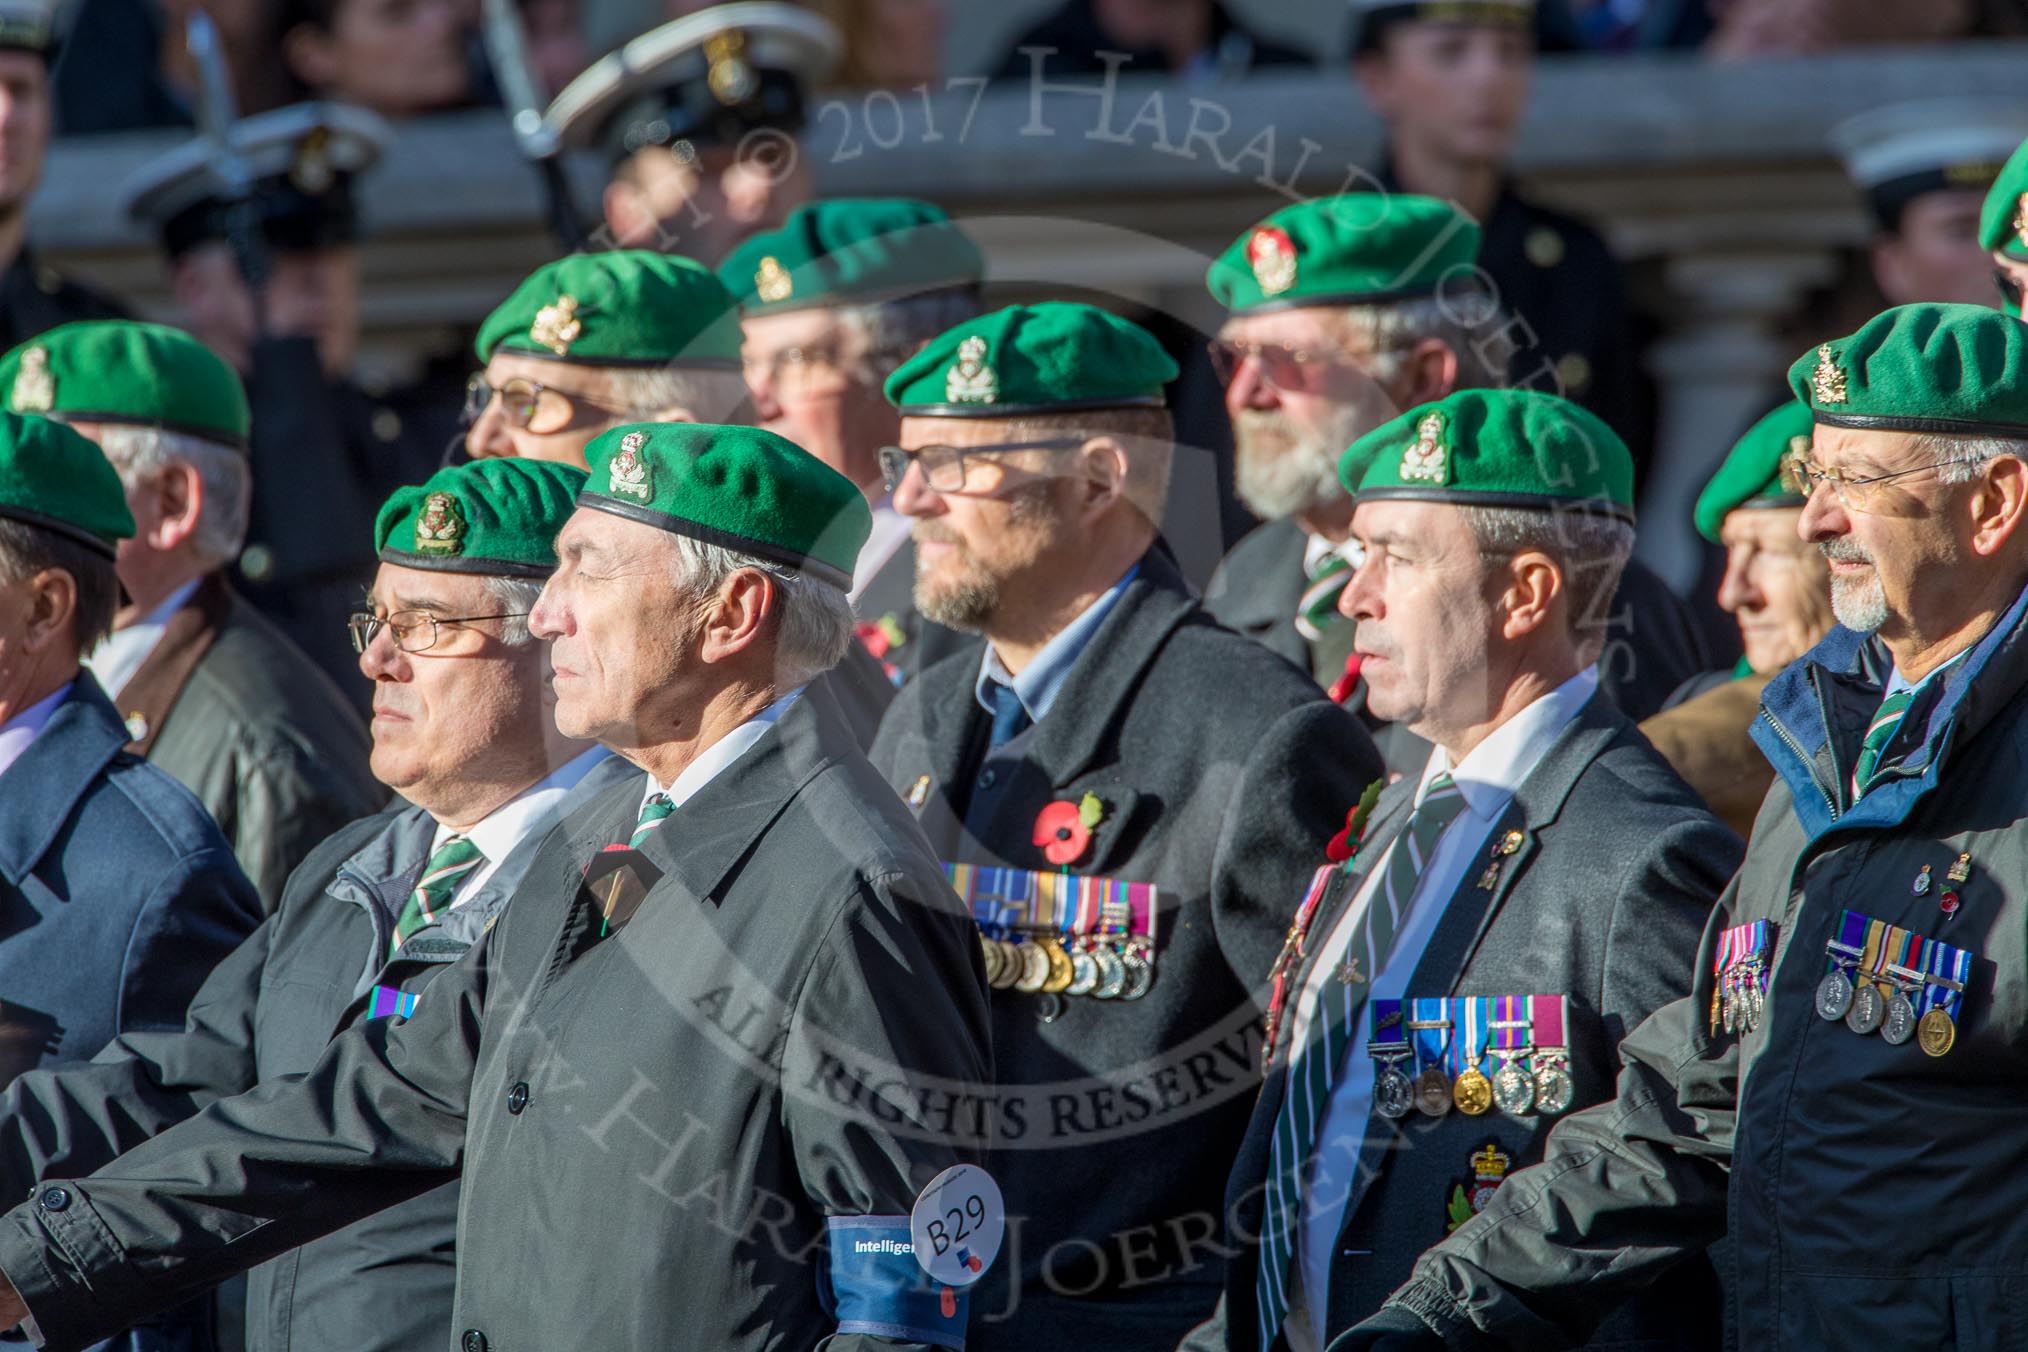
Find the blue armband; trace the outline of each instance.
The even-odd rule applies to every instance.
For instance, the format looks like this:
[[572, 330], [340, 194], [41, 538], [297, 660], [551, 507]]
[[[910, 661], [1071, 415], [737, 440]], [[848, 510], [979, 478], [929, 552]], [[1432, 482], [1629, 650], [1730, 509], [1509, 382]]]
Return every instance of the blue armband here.
[[933, 1344], [964, 1352], [968, 1315], [967, 1291], [934, 1281], [916, 1261], [908, 1215], [864, 1216], [827, 1217], [828, 1269], [819, 1267], [819, 1294], [825, 1310], [837, 1320], [838, 1332]]

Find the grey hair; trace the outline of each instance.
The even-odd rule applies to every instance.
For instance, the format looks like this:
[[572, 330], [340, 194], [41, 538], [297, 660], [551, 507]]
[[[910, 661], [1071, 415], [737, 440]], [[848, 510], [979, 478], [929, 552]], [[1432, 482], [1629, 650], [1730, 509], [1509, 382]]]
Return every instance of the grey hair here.
[[522, 646], [532, 638], [528, 625], [527, 613], [532, 611], [543, 590], [543, 582], [535, 579], [497, 575], [486, 575], [481, 578], [484, 593], [497, 614], [519, 616], [503, 621], [501, 631], [502, 642], [509, 646]]
[[76, 598], [71, 632], [80, 653], [88, 653], [111, 632], [121, 596], [114, 561], [110, 556], [66, 535], [11, 518], [0, 517], [0, 582], [19, 582], [47, 569], [64, 570], [73, 580]]
[[1916, 449], [1921, 453], [1934, 458], [1939, 467], [1938, 482], [1945, 485], [1956, 485], [1970, 482], [1994, 459], [2007, 456], [2028, 460], [2028, 441], [2007, 438], [1926, 433], [1916, 436]]
[[861, 337], [865, 375], [871, 381], [882, 381], [923, 346], [950, 329], [981, 314], [983, 301], [977, 288], [945, 288], [920, 295], [880, 303], [843, 307], [836, 313], [841, 324]]
[[247, 533], [251, 501], [251, 469], [246, 455], [234, 448], [197, 436], [150, 426], [113, 424], [99, 427], [97, 442], [129, 491], [173, 465], [187, 465], [199, 478], [205, 503], [192, 538], [192, 550], [206, 565], [219, 566], [238, 558]]
[[607, 398], [634, 414], [649, 414], [682, 408], [704, 424], [732, 422], [748, 404], [749, 394], [742, 372], [735, 368], [723, 369], [674, 365], [655, 367], [616, 367], [607, 369]]
[[1514, 348], [1509, 325], [1489, 300], [1470, 307], [1440, 294], [1377, 304], [1344, 306], [1337, 311], [1337, 327], [1343, 336], [1365, 339], [1373, 354], [1366, 364], [1369, 375], [1379, 384], [1392, 385], [1400, 376], [1409, 349], [1422, 340], [1435, 339], [1450, 349], [1458, 358], [1457, 388], [1491, 388], [1505, 385]]
[[808, 574], [686, 536], [675, 535], [676, 559], [671, 571], [672, 583], [680, 590], [701, 596], [715, 593], [735, 573], [749, 568], [762, 571], [775, 581], [781, 598], [776, 643], [776, 668], [779, 685], [783, 690], [806, 683], [839, 663], [855, 638], [855, 619], [846, 591]]
[[1634, 526], [1617, 518], [1582, 510], [1559, 511], [1522, 508], [1465, 506], [1460, 508], [1484, 556], [1510, 556], [1528, 551], [1544, 553], [1556, 563], [1562, 575], [1568, 602], [1571, 635], [1586, 661], [1595, 660], [1605, 647], [1612, 600], [1634, 547]]

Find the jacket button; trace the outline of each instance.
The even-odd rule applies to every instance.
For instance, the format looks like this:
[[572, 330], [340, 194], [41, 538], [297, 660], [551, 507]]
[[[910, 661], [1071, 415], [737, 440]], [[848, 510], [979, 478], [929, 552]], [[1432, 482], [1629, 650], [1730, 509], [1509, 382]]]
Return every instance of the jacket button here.
[[40, 1201], [41, 1207], [48, 1212], [61, 1212], [67, 1209], [71, 1201], [71, 1195], [66, 1189], [59, 1187], [52, 1187], [42, 1193]]
[[991, 788], [997, 781], [997, 771], [989, 768], [981, 773], [978, 780], [979, 788]]
[[482, 1332], [474, 1329], [465, 1331], [461, 1338], [461, 1346], [462, 1352], [487, 1352], [488, 1340]]
[[[518, 1082], [511, 1087], [507, 1099], [507, 1109], [511, 1115], [518, 1115], [523, 1112], [529, 1100], [529, 1088], [526, 1082]], [[483, 1337], [480, 1343], [483, 1347]]]

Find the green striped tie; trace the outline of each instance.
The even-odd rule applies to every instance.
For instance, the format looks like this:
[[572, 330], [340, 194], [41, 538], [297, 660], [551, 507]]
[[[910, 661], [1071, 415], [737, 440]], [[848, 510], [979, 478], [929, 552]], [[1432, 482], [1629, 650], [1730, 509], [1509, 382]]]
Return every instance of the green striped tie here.
[[638, 849], [655, 827], [675, 811], [675, 806], [666, 794], [658, 792], [648, 797], [642, 806], [637, 823], [629, 842], [629, 848]]
[[1852, 796], [1855, 801], [1867, 792], [1878, 769], [1882, 752], [1894, 736], [1914, 694], [1913, 689], [1903, 689], [1890, 694], [1884, 699], [1865, 733], [1855, 764], [1852, 780]]
[[462, 835], [452, 835], [430, 855], [418, 884], [410, 894], [398, 918], [389, 950], [390, 961], [413, 933], [436, 923], [449, 908], [450, 901], [457, 888], [486, 859], [479, 848]]
[[[1423, 799], [1392, 847], [1346, 956], [1363, 975], [1353, 982], [1327, 982], [1321, 992], [1306, 1046], [1290, 1061], [1284, 1100], [1274, 1130], [1256, 1280], [1259, 1348], [1268, 1349], [1281, 1329], [1289, 1307], [1288, 1275], [1295, 1261], [1301, 1193], [1318, 1126], [1329, 1103], [1332, 1079], [1345, 1055], [1372, 982], [1390, 952], [1395, 937], [1415, 897], [1417, 883], [1442, 834], [1467, 804], [1448, 773], [1432, 779]], [[1313, 1309], [1325, 1293], [1309, 1293]]]
[[1340, 623], [1344, 617], [1338, 612], [1338, 602], [1352, 574], [1352, 564], [1339, 553], [1333, 551], [1320, 558], [1308, 571], [1309, 580], [1299, 602], [1293, 625], [1308, 642], [1321, 640], [1325, 631]]

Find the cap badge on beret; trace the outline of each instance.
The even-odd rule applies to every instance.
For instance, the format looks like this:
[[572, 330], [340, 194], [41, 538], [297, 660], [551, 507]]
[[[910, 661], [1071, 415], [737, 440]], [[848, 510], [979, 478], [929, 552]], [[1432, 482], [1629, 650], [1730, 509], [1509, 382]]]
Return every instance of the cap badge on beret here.
[[1446, 417], [1440, 412], [1431, 412], [1417, 423], [1417, 440], [1405, 448], [1398, 476], [1404, 480], [1419, 480], [1441, 486], [1447, 479], [1449, 446], [1443, 438], [1446, 430]]
[[1817, 403], [1823, 405], [1843, 404], [1848, 398], [1846, 374], [1835, 363], [1829, 344], [1821, 344], [1817, 350], [1817, 363], [1812, 375], [1813, 392]]
[[53, 407], [55, 396], [55, 380], [49, 369], [49, 355], [47, 349], [38, 345], [23, 352], [20, 366], [10, 393], [10, 404], [15, 412], [46, 412]]
[[2028, 192], [2024, 192], [2018, 197], [2014, 226], [2018, 238], [2024, 247], [2028, 247]]
[[964, 339], [958, 349], [957, 359], [949, 369], [946, 379], [946, 398], [953, 403], [994, 403], [998, 396], [997, 376], [987, 361], [987, 343], [983, 337], [975, 335]]
[[754, 92], [757, 81], [752, 68], [745, 58], [746, 34], [740, 29], [727, 29], [707, 40], [704, 48], [708, 63], [707, 86], [722, 105], [732, 107], [747, 101]]
[[652, 500], [653, 493], [649, 466], [639, 453], [646, 440], [645, 433], [631, 432], [622, 438], [619, 452], [608, 464], [609, 492], [624, 494], [645, 502]]
[[1812, 437], [1801, 434], [1789, 437], [1788, 452], [1780, 467], [1780, 477], [1783, 485], [1789, 492], [1805, 497], [1809, 496], [1809, 486], [1804, 478], [1802, 464], [1807, 458], [1812, 446]]
[[578, 302], [574, 296], [561, 293], [553, 303], [539, 309], [529, 329], [529, 336], [531, 340], [547, 348], [558, 357], [565, 356], [573, 342], [582, 334], [583, 322], [576, 317]]
[[468, 525], [462, 506], [456, 496], [448, 492], [438, 491], [428, 494], [417, 517], [414, 530], [414, 552], [419, 555], [452, 556], [461, 553]]
[[1248, 242], [1247, 256], [1256, 280], [1264, 295], [1272, 297], [1286, 291], [1295, 284], [1297, 277], [1297, 256], [1293, 240], [1287, 232], [1278, 227], [1263, 226], [1256, 229]]
[[761, 259], [754, 277], [757, 297], [764, 303], [773, 304], [790, 299], [793, 295], [794, 287], [791, 275], [774, 256], [768, 255]]

